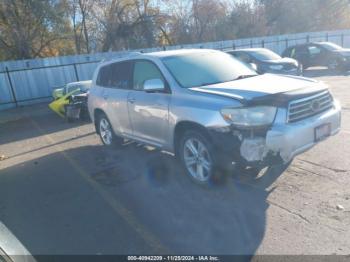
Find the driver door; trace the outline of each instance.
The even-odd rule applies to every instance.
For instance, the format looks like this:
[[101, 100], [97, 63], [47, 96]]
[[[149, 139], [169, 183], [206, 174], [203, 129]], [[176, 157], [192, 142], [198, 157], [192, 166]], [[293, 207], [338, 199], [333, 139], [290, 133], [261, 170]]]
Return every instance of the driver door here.
[[[133, 88], [128, 97], [128, 110], [133, 130], [133, 136], [138, 140], [160, 147], [166, 143], [168, 131], [169, 107], [171, 96], [165, 80], [157, 65], [150, 61], [146, 60], [136, 60], [134, 64], [133, 79]], [[145, 81], [152, 79], [159, 79], [163, 81], [165, 87], [164, 90], [150, 91], [146, 91], [143, 89]]]
[[322, 61], [321, 57], [322, 57], [321, 53], [321, 49], [318, 46], [314, 45], [310, 45], [309, 47], [308, 45], [308, 50], [309, 56], [310, 66], [318, 66], [322, 65]]

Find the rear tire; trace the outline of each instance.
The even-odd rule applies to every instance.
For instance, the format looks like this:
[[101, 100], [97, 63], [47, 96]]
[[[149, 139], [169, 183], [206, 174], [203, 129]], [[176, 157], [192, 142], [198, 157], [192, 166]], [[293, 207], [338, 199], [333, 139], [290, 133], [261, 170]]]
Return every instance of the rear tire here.
[[122, 144], [123, 140], [122, 138], [116, 136], [110, 123], [110, 122], [105, 114], [100, 114], [97, 118], [96, 123], [97, 123], [96, 127], [101, 140], [104, 145], [109, 146], [117, 145], [118, 146]]
[[214, 149], [209, 140], [202, 132], [195, 130], [186, 131], [180, 140], [179, 150], [178, 151], [180, 160], [185, 171], [192, 181], [196, 183], [204, 186], [209, 185], [213, 182], [217, 175], [217, 168]]

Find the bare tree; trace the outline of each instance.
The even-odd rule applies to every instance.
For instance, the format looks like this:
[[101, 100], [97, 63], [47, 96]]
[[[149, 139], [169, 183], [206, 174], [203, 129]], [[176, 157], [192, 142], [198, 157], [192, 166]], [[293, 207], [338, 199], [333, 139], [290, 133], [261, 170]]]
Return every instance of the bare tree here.
[[180, 44], [231, 39], [276, 34], [339, 29], [348, 28], [350, 24], [350, 6], [348, 0], [295, 0], [291, 1], [281, 0], [98, 0], [1, 0], [0, 5], [0, 59], [18, 59], [100, 51], [132, 49], [174, 44]]
[[15, 0], [2, 0], [0, 3], [0, 47], [6, 49], [7, 58], [19, 58], [23, 59], [41, 56], [45, 53], [50, 53], [53, 43], [66, 37], [66, 35], [62, 34], [61, 17], [61, 12], [59, 5], [55, 5], [55, 1], [37, 1]]
[[69, 0], [68, 4], [69, 6], [69, 11], [71, 18], [73, 29], [74, 38], [76, 51], [79, 54], [83, 52], [90, 53], [91, 50], [90, 47], [89, 31], [92, 31], [88, 27], [88, 19], [90, 19], [91, 13], [95, 2], [92, 0]]

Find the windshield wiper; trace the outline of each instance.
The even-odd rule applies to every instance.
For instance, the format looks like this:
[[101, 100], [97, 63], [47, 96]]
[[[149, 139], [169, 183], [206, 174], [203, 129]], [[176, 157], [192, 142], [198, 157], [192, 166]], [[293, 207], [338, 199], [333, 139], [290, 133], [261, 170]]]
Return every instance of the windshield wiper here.
[[202, 83], [198, 86], [202, 87], [200, 86], [205, 86], [217, 84], [222, 83], [229, 82], [242, 79], [256, 76], [259, 74], [248, 74], [250, 75], [246, 74], [248, 75], [240, 75], [237, 77], [233, 79], [225, 81], [211, 82], [212, 83], [206, 82], [207, 83]]
[[249, 74], [247, 75], [240, 75], [231, 81], [243, 79], [256, 76], [259, 74]]
[[219, 82], [214, 82], [208, 83], [210, 82], [202, 83], [198, 86], [205, 86], [217, 84], [222, 83], [221, 81], [217, 81]]

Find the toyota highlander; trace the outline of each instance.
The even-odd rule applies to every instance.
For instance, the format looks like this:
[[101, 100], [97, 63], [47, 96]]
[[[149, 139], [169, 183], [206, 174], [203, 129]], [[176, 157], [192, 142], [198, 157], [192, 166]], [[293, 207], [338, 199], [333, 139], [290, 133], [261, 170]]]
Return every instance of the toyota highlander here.
[[339, 103], [332, 95], [324, 83], [302, 77], [267, 74], [259, 75], [248, 66], [229, 55], [220, 51], [200, 49], [156, 52], [146, 54], [136, 53], [102, 62], [95, 71], [88, 101], [89, 112], [98, 133], [104, 145], [120, 144], [126, 139], [153, 146], [172, 153], [179, 159], [190, 178], [199, 183], [206, 184], [212, 180], [217, 168], [229, 165], [259, 169], [278, 164], [288, 164], [297, 155], [309, 149], [322, 140], [337, 133], [340, 129], [341, 112]]

